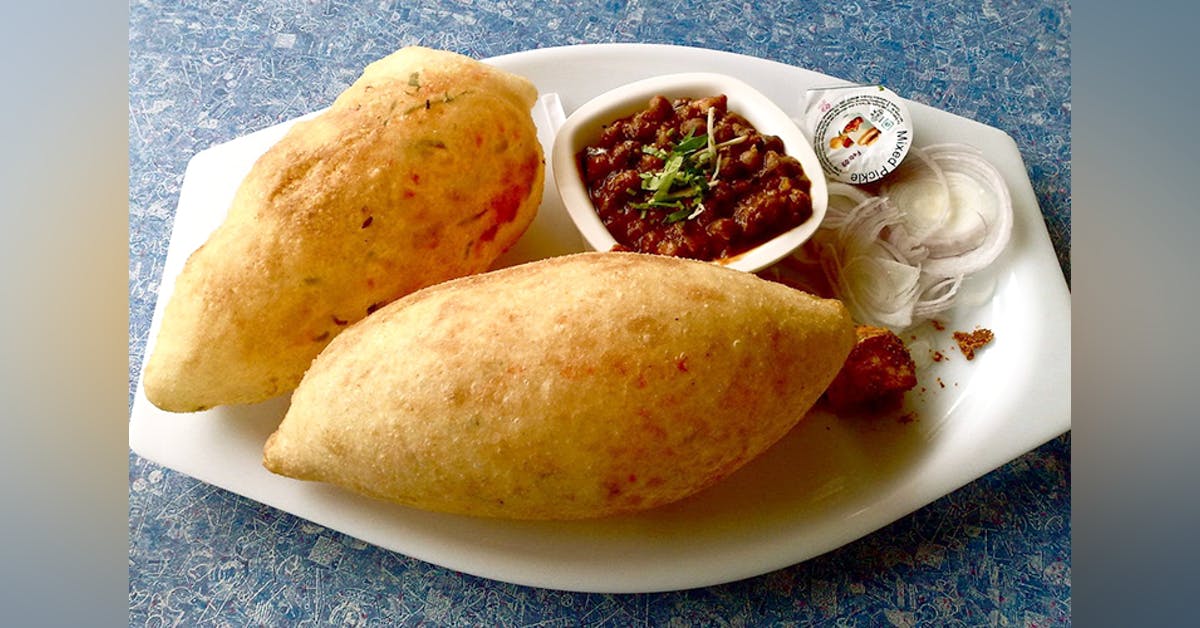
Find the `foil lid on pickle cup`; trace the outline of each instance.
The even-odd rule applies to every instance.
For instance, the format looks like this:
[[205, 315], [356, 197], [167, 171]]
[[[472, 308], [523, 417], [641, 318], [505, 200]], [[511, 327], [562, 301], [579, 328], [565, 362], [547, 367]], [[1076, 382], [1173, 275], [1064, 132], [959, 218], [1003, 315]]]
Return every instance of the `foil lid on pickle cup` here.
[[839, 181], [857, 185], [869, 184], [881, 179], [900, 165], [912, 144], [913, 132], [908, 109], [902, 98], [881, 85], [853, 85], [814, 89], [807, 91], [804, 120], [818, 158], [828, 176]]

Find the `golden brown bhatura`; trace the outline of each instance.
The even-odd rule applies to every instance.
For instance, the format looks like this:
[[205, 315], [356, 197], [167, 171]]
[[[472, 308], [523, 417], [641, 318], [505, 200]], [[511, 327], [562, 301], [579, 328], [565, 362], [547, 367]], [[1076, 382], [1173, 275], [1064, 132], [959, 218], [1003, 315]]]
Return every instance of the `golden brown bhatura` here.
[[514, 519], [575, 519], [638, 511], [679, 500], [719, 481], [767, 449], [800, 421], [835, 376], [855, 342], [854, 326], [843, 305], [711, 263], [634, 253], [603, 252], [562, 256], [447, 282], [401, 298], [339, 335], [315, 361], [295, 392], [285, 419], [265, 445], [264, 465], [273, 472], [295, 478], [333, 483], [367, 495], [433, 511]]
[[144, 374], [145, 393], [153, 404], [170, 411], [195, 411], [222, 404], [252, 403], [286, 393], [295, 387], [315, 356], [344, 329], [394, 299], [443, 280], [484, 271], [524, 233], [535, 215], [543, 191], [543, 157], [530, 112], [538, 93], [530, 81], [458, 54], [410, 46], [374, 63], [322, 114], [297, 124], [259, 159], [239, 187], [224, 222], [190, 258], [177, 279]]

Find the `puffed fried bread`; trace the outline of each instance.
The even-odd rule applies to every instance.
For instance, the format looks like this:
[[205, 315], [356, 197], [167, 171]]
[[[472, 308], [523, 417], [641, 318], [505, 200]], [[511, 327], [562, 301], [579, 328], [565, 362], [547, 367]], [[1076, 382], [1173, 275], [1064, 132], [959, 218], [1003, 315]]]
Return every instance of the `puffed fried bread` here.
[[576, 519], [639, 511], [679, 500], [717, 482], [763, 452], [799, 422], [835, 376], [855, 342], [854, 325], [842, 304], [706, 262], [631, 253], [603, 252], [557, 257], [442, 283], [396, 301], [339, 335], [317, 358], [294, 393], [284, 420], [265, 445], [264, 464], [272, 472], [300, 479], [332, 483], [363, 494], [427, 510], [512, 519]]
[[143, 377], [148, 400], [165, 410], [187, 412], [224, 404], [252, 403], [293, 390], [315, 356], [342, 330], [400, 296], [444, 280], [486, 270], [529, 226], [540, 202], [544, 179], [543, 157], [530, 111], [537, 94], [530, 81], [458, 54], [411, 46], [373, 63], [325, 112], [297, 124], [258, 160], [239, 187], [224, 222], [190, 258], [177, 279]]

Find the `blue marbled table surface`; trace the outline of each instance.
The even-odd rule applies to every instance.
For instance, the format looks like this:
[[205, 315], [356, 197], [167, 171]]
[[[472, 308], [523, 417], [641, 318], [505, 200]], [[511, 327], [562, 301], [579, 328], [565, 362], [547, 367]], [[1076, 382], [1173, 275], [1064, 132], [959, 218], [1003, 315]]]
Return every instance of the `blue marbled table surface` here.
[[[1069, 282], [1071, 146], [1070, 8], [1065, 0], [794, 3], [781, 0], [564, 3], [517, 3], [500, 0], [392, 1], [313, 0], [308, 2], [153, 0], [129, 5], [130, 404], [138, 380], [185, 166], [197, 151], [325, 106], [371, 61], [407, 44], [421, 44], [482, 58], [534, 48], [604, 42], [667, 43], [730, 51], [779, 61], [857, 82], [881, 82], [908, 98], [997, 127], [1016, 139], [1059, 259]], [[600, 595], [536, 589], [465, 575], [380, 549], [129, 455], [129, 616], [131, 625], [613, 625], [965, 625], [1046, 626], [1071, 622], [1070, 441], [1069, 433], [863, 539], [804, 563], [744, 581], [675, 593]]]

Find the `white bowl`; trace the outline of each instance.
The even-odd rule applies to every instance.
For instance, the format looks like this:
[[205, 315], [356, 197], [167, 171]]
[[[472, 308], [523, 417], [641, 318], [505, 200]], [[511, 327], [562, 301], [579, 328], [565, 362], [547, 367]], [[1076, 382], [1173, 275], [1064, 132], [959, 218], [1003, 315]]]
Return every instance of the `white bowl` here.
[[774, 263], [792, 252], [814, 234], [825, 215], [828, 197], [825, 175], [809, 141], [788, 115], [760, 92], [738, 79], [716, 73], [682, 73], [645, 79], [613, 89], [589, 101], [572, 113], [557, 133], [551, 155], [554, 179], [561, 199], [575, 225], [591, 248], [598, 251], [608, 251], [618, 244], [602, 223], [590, 199], [576, 160], [578, 152], [598, 140], [604, 126], [645, 108], [652, 97], [660, 95], [670, 99], [685, 97], [696, 98], [726, 94], [729, 111], [743, 115], [761, 134], [778, 136], [783, 142], [787, 154], [799, 161], [811, 183], [812, 216], [802, 224], [754, 248], [733, 257], [713, 262], [747, 272], [755, 272]]

